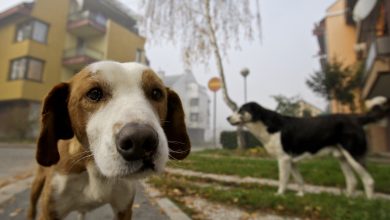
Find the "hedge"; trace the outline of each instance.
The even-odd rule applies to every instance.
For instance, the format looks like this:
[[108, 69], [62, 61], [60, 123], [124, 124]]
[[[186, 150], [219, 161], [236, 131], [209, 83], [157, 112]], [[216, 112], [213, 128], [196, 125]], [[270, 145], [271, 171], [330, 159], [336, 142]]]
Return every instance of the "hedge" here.
[[[226, 149], [233, 149], [237, 148], [237, 132], [235, 131], [222, 131], [220, 135], [220, 142], [223, 148]], [[250, 148], [261, 146], [262, 146], [261, 142], [257, 139], [248, 131], [242, 131], [244, 132], [244, 136], [246, 140], [247, 146], [245, 147]]]

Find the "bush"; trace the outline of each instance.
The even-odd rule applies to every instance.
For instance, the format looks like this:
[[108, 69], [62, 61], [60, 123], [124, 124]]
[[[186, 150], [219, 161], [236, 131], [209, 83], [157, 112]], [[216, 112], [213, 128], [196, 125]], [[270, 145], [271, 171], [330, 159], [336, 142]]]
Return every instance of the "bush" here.
[[[220, 135], [220, 142], [223, 148], [226, 149], [233, 149], [237, 148], [237, 132], [235, 131], [222, 131]], [[262, 146], [262, 143], [249, 132], [247, 131], [243, 131], [244, 133], [244, 137], [246, 141], [247, 145], [246, 147], [248, 148], [252, 148], [260, 146]]]

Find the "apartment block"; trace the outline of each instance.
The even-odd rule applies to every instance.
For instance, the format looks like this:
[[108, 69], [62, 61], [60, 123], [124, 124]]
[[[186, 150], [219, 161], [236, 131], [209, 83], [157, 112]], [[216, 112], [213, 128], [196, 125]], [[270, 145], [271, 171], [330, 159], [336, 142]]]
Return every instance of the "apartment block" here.
[[[390, 97], [390, 12], [390, 0], [374, 0], [370, 1], [366, 0], [359, 0], [354, 9], [353, 14], [358, 27], [356, 44], [358, 49], [358, 54], [359, 58], [364, 64], [364, 73], [362, 85], [362, 98], [366, 100], [378, 96]], [[373, 125], [369, 126], [368, 133], [370, 140], [370, 144], [375, 147], [374, 152], [390, 152], [390, 115], [385, 119], [385, 123], [381, 123], [378, 125]]]
[[[320, 48], [320, 60], [322, 64], [336, 57], [340, 59], [349, 65], [355, 62], [359, 62], [364, 64], [363, 77], [360, 90], [357, 94], [362, 101], [379, 96], [390, 97], [390, 0], [336, 0], [327, 10], [327, 14], [325, 18], [316, 25], [313, 32], [317, 36]], [[390, 153], [390, 114], [383, 122], [367, 126], [366, 130], [371, 152], [378, 153]], [[348, 112], [348, 109], [333, 102], [331, 106], [332, 112]]]
[[[313, 33], [318, 39], [320, 50], [318, 55], [319, 55], [321, 66], [324, 67], [325, 63], [332, 63], [335, 61], [342, 63], [343, 66], [356, 67], [358, 63], [355, 47], [357, 32], [357, 28], [352, 15], [352, 11], [357, 1], [355, 0], [337, 0], [326, 9], [326, 16], [319, 22], [315, 26]], [[330, 108], [333, 113], [350, 113], [351, 111], [350, 107], [341, 103], [335, 99], [330, 102]], [[361, 106], [360, 97], [360, 90], [355, 91], [355, 103], [356, 109], [359, 113], [361, 111], [360, 106]]]
[[173, 75], [169, 75], [165, 76], [161, 71], [160, 75], [166, 85], [173, 89], [177, 92], [181, 99], [184, 111], [186, 116], [185, 119], [189, 135], [192, 143], [197, 144], [203, 144], [210, 135], [207, 135], [207, 131], [209, 131], [210, 119], [210, 101], [209, 97], [207, 93], [207, 88], [199, 84], [196, 80], [192, 72], [188, 70], [183, 74]]
[[[38, 128], [37, 123], [43, 97], [55, 84], [67, 80], [89, 63], [101, 60], [113, 60], [121, 62], [135, 61], [148, 64], [144, 51], [145, 38], [139, 35], [136, 25], [136, 16], [128, 9], [115, 0], [36, 0], [32, 2], [19, 4], [0, 13], [0, 122], [0, 136], [35, 136]], [[17, 132], [23, 128], [29, 128], [27, 133]], [[20, 122], [15, 124], [15, 120]]]

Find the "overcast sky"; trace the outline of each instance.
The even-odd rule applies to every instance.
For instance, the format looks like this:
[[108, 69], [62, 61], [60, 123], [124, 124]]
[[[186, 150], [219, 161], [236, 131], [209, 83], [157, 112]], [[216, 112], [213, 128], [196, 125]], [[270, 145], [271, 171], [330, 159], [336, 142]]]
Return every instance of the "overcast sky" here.
[[[323, 109], [327, 106], [323, 100], [312, 93], [305, 84], [305, 79], [315, 71], [319, 69], [319, 62], [316, 56], [318, 49], [317, 39], [312, 34], [313, 25], [325, 16], [325, 10], [336, 0], [260, 0], [263, 38], [262, 43], [257, 41], [251, 42], [241, 42], [242, 47], [240, 51], [230, 50], [228, 59], [224, 60], [228, 88], [232, 99], [241, 105], [243, 101], [243, 79], [239, 72], [244, 67], [251, 69], [248, 78], [248, 101], [255, 101], [271, 109], [275, 108], [275, 103], [271, 96], [279, 94], [290, 96], [298, 95], [307, 101]], [[180, 55], [180, 49], [172, 45], [158, 46], [147, 44], [146, 53], [151, 62], [152, 68], [165, 71], [167, 75], [183, 73], [184, 69]], [[205, 86], [211, 77], [218, 76], [212, 62], [208, 70], [200, 65], [194, 65], [193, 71], [199, 83]], [[218, 128], [230, 128], [225, 119], [231, 112], [223, 102], [219, 91], [217, 97], [218, 109]], [[0, 0], [0, 11], [23, 1], [18, 0]], [[120, 1], [134, 8], [139, 0], [122, 0]], [[210, 98], [214, 97], [210, 92]]]

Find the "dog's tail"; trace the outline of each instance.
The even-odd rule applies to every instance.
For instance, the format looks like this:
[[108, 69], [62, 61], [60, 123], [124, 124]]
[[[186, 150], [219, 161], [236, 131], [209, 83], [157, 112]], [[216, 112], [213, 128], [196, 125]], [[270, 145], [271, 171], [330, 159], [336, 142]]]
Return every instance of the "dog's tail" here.
[[36, 216], [37, 204], [40, 196], [42, 192], [42, 190], [44, 186], [46, 177], [45, 172], [45, 168], [40, 166], [39, 166], [36, 172], [34, 181], [33, 181], [31, 189], [30, 200], [30, 205], [28, 210], [27, 219], [32, 220], [34, 220]]
[[366, 104], [368, 111], [366, 114], [357, 116], [358, 122], [362, 125], [366, 125], [368, 124], [377, 122], [386, 117], [390, 115], [390, 102], [389, 98], [383, 97], [377, 97], [367, 101], [366, 100]]

